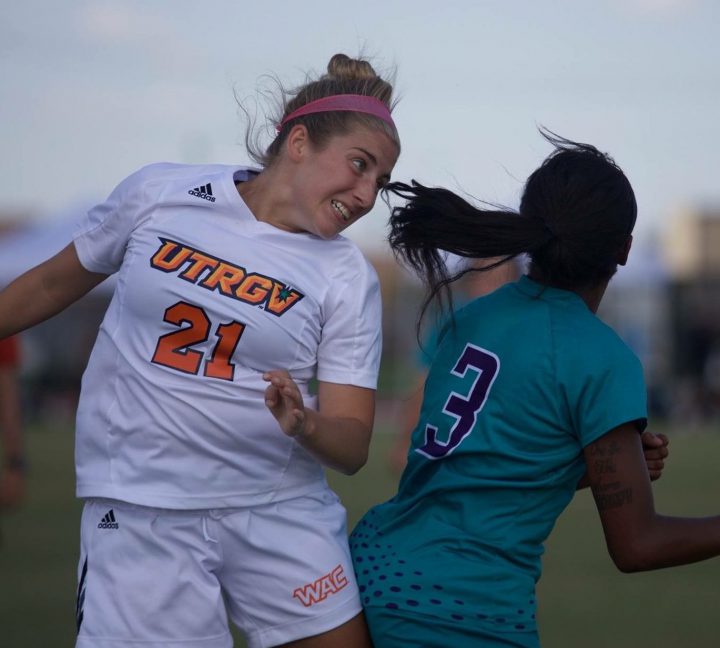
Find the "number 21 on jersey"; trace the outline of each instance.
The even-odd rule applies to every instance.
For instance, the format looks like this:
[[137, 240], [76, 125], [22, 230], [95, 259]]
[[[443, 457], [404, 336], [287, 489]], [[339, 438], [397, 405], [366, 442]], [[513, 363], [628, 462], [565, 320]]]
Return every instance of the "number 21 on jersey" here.
[[471, 432], [486, 401], [500, 367], [500, 360], [494, 353], [468, 343], [451, 371], [452, 375], [463, 378], [469, 371], [475, 374], [473, 383], [467, 396], [452, 391], [448, 397], [442, 412], [456, 419], [445, 442], [437, 439], [438, 428], [427, 422], [425, 429], [425, 443], [415, 451], [431, 459], [441, 459], [454, 451]]
[[[181, 328], [160, 337], [151, 362], [185, 373], [199, 375], [204, 355], [202, 351], [191, 348], [208, 340], [212, 325], [210, 319], [202, 308], [181, 301], [165, 310], [164, 321]], [[216, 342], [213, 347], [210, 359], [205, 361], [203, 375], [207, 377], [216, 378], [229, 381], [233, 380], [235, 367], [231, 359], [246, 326], [241, 323], [234, 321], [218, 325], [215, 331]]]

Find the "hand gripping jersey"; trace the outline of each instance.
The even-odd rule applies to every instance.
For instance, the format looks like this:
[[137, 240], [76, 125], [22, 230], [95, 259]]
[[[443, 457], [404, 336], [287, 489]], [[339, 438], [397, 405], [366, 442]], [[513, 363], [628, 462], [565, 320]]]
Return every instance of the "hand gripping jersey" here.
[[409, 460], [395, 498], [372, 509], [357, 525], [351, 537], [351, 549], [370, 627], [375, 608], [433, 615], [471, 631], [475, 626], [487, 634], [535, 633], [535, 583], [540, 578], [542, 546], [560, 514], [570, 501], [585, 470], [583, 448], [621, 424], [636, 420], [642, 429], [646, 416], [646, 393], [641, 363], [616, 334], [592, 313], [577, 294], [542, 286], [525, 277], [463, 307], [441, 337], [426, 383], [419, 423], [413, 433]]
[[76, 438], [77, 493], [79, 497], [107, 497], [147, 506], [184, 509], [247, 506], [298, 496], [317, 489], [325, 482], [322, 467], [294, 440], [286, 436], [265, 406], [263, 372], [286, 368], [302, 390], [306, 405], [314, 406], [307, 386], [311, 379], [375, 389], [381, 346], [380, 292], [375, 272], [353, 243], [339, 236], [329, 241], [304, 233], [290, 233], [256, 220], [241, 198], [234, 183], [248, 179], [251, 169], [219, 165], [197, 166], [158, 164], [141, 169], [120, 184], [105, 203], [92, 209], [74, 239], [79, 259], [88, 271], [117, 275], [117, 286], [83, 377]]

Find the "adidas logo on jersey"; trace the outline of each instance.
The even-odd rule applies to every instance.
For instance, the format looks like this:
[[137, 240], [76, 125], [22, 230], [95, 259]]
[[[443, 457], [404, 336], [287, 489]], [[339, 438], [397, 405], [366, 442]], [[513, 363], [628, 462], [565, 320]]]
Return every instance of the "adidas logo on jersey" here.
[[213, 195], [212, 190], [211, 183], [206, 184], [195, 188], [188, 191], [189, 194], [197, 197], [202, 198], [211, 202], [215, 202], [217, 200]]
[[98, 525], [98, 529], [118, 529], [119, 525], [116, 521], [113, 510], [111, 508]]

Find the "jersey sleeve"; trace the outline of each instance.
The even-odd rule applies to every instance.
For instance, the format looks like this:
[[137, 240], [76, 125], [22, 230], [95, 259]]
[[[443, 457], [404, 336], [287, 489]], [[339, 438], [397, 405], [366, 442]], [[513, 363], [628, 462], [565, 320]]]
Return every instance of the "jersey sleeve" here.
[[632, 351], [618, 338], [610, 344], [600, 345], [591, 354], [583, 354], [583, 377], [570, 378], [564, 381], [574, 430], [583, 448], [611, 430], [625, 423], [637, 422], [639, 432], [645, 428], [647, 421], [647, 392], [641, 363]]
[[128, 241], [147, 203], [145, 189], [149, 167], [145, 167], [122, 181], [112, 192], [106, 201], [90, 209], [74, 234], [74, 242], [78, 257], [83, 267], [89, 271], [108, 275], [117, 272], [123, 260]]
[[359, 269], [351, 275], [334, 282], [333, 288], [327, 295], [325, 305], [325, 320], [318, 352], [318, 363], [317, 378], [321, 381], [359, 386], [372, 389], [376, 389], [382, 345], [382, 330], [381, 325], [382, 313], [380, 287], [375, 271], [363, 257]]

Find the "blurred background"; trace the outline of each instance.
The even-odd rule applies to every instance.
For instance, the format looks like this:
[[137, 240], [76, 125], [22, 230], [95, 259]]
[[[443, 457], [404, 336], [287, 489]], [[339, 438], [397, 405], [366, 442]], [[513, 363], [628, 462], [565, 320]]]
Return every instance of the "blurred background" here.
[[[517, 207], [524, 180], [551, 150], [536, 130], [540, 124], [570, 139], [589, 142], [612, 154], [635, 188], [640, 211], [630, 263], [614, 277], [600, 313], [642, 358], [650, 393], [653, 428], [672, 436], [672, 461], [657, 489], [658, 505], [666, 513], [715, 513], [720, 427], [720, 106], [720, 4], [713, 0], [561, 0], [546, 2], [487, 0], [329, 2], [325, 0], [243, 2], [239, 0], [153, 2], [94, 0], [0, 2], [0, 286], [68, 244], [79, 216], [91, 205], [104, 199], [117, 182], [144, 164], [162, 160], [189, 163], [250, 163], [244, 149], [245, 122], [236, 99], [254, 104], [273, 74], [289, 88], [304, 81], [306, 72], [321, 73], [334, 52], [368, 56], [379, 72], [394, 73], [399, 102], [394, 113], [404, 147], [393, 178], [443, 186], [495, 203]], [[24, 504], [0, 516], [0, 646], [72, 646], [79, 504], [74, 500], [72, 455], [73, 421], [80, 377], [113, 286], [108, 281], [65, 313], [21, 335], [21, 387], [29, 469]], [[582, 493], [562, 520], [550, 545], [541, 590], [541, 628], [548, 646], [715, 646], [720, 636], [714, 626], [720, 571], [714, 562], [653, 575], [619, 576], [607, 557], [590, 498]], [[380, 204], [349, 231], [378, 270], [384, 295], [384, 345], [376, 438], [370, 465], [352, 482], [332, 477], [348, 506], [351, 522], [369, 506], [392, 493], [397, 477], [388, 458], [417, 376], [415, 325], [422, 287], [390, 256], [385, 242], [387, 207]]]

